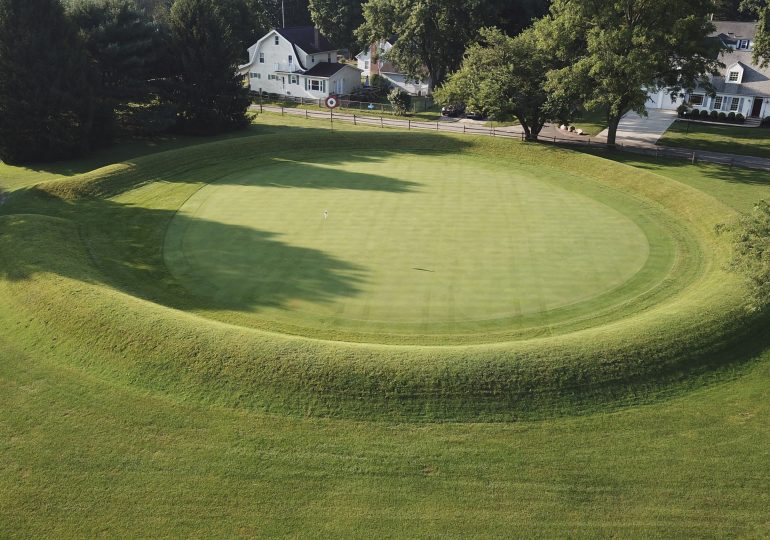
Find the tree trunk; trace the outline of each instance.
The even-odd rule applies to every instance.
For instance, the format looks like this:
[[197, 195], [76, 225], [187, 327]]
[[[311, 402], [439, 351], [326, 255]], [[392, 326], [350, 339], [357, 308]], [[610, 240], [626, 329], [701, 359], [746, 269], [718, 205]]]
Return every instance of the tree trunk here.
[[621, 119], [621, 115], [617, 115], [609, 114], [608, 117], [608, 125], [607, 146], [611, 147], [615, 147], [616, 143], [616, 138], [618, 126]]

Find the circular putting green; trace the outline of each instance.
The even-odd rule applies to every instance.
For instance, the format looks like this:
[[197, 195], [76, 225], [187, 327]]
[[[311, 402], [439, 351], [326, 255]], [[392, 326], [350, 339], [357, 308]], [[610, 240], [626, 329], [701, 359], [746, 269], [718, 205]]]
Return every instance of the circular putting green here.
[[471, 157], [422, 154], [402, 156], [372, 153], [363, 160], [340, 151], [297, 159], [279, 158], [231, 173], [202, 188], [181, 207], [169, 227], [164, 244], [164, 258], [172, 273], [192, 292], [236, 313], [239, 323], [265, 325], [323, 337], [322, 330], [390, 332], [395, 328], [402, 334], [483, 332], [519, 319], [539, 323], [558, 319], [560, 311], [573, 317], [625, 299], [670, 267], [670, 241], [619, 194], [592, 192], [586, 182], [549, 167], [509, 166]]

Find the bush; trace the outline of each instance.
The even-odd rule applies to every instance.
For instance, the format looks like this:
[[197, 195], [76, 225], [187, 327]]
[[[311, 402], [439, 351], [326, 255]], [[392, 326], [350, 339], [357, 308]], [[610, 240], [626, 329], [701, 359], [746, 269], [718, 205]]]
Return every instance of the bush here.
[[392, 106], [394, 114], [400, 116], [404, 116], [411, 110], [411, 96], [404, 91], [398, 88], [394, 88], [388, 95], [388, 99]]
[[702, 120], [708, 119], [708, 111], [704, 110], [699, 110], [693, 111], [697, 113], [697, 119], [701, 119]]
[[770, 203], [764, 200], [754, 205], [753, 213], [742, 216], [735, 234], [735, 249], [732, 264], [735, 269], [742, 270], [749, 283], [753, 298], [753, 309], [760, 310], [767, 308], [770, 295]]
[[764, 118], [761, 123], [761, 127], [770, 127], [770, 116], [768, 116]]
[[685, 103], [681, 104], [677, 107], [677, 113], [680, 118], [684, 118], [688, 116], [689, 108]]
[[729, 122], [735, 122], [735, 120], [736, 116], [734, 112], [730, 112], [727, 116], [728, 123]]
[[735, 121], [740, 124], [742, 124], [745, 122], [745, 118], [743, 114], [739, 113], [735, 116]]
[[718, 115], [719, 115], [718, 111], [714, 110], [712, 110], [709, 114], [709, 116], [710, 120], [714, 121], [718, 121]]
[[723, 112], [719, 112], [718, 116], [718, 120], [721, 122], [725, 122], [727, 119], [727, 114]]
[[387, 97], [390, 92], [392, 88], [392, 84], [385, 78], [378, 74], [374, 74], [371, 78], [370, 83], [371, 88], [375, 98], [383, 98]]

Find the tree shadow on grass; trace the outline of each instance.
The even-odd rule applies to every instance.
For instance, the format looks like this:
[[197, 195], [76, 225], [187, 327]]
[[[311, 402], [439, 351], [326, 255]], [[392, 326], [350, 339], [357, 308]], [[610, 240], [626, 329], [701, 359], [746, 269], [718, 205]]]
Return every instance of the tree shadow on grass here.
[[[194, 183], [221, 182], [227, 184], [285, 188], [366, 190], [407, 194], [418, 189], [419, 184], [385, 176], [334, 168], [346, 163], [371, 164], [376, 172], [384, 172], [375, 165], [388, 157], [431, 154], [436, 156], [459, 153], [467, 142], [441, 135], [392, 132], [334, 132], [313, 128], [281, 128], [281, 137], [255, 136], [190, 147], [178, 152], [153, 154], [114, 174], [93, 174], [83, 190], [78, 176], [71, 181], [48, 183], [15, 192], [11, 200], [0, 208], [0, 238], [4, 253], [0, 277], [19, 281], [45, 271], [82, 281], [103, 284], [137, 297], [181, 309], [221, 309], [250, 311], [263, 307], [289, 306], [298, 301], [322, 303], [359, 294], [367, 276], [367, 269], [336, 258], [322, 251], [288, 244], [270, 231], [198, 219], [172, 210], [149, 209], [108, 198], [154, 181]], [[206, 236], [229, 240], [225, 242], [212, 241], [210, 251], [196, 254], [202, 260], [228, 260], [228, 265], [214, 265], [206, 276], [185, 275], [202, 294], [193, 294], [166, 267], [163, 250], [166, 230], [174, 217], [182, 227], [187, 223], [203, 229]], [[247, 172], [268, 165], [279, 165], [268, 174], [251, 178]], [[266, 136], [274, 127], [270, 126], [261, 133]]]
[[[58, 181], [45, 184], [45, 189], [58, 196], [71, 198], [84, 197], [113, 197], [153, 181], [162, 181], [176, 183], [242, 183], [243, 176], [251, 176], [254, 182], [260, 182], [259, 172], [262, 168], [288, 161], [310, 165], [321, 164], [328, 167], [343, 167], [347, 164], [372, 164], [373, 175], [359, 175], [357, 179], [371, 178], [383, 172], [376, 167], [389, 158], [407, 155], [450, 155], [459, 153], [470, 143], [455, 138], [432, 134], [389, 132], [336, 132], [332, 134], [317, 128], [283, 128], [278, 136], [271, 137], [269, 133], [262, 133], [258, 136], [221, 141], [147, 156], [106, 169], [75, 177], [68, 181]], [[316, 188], [360, 189], [367, 183], [358, 181], [344, 185], [333, 181], [315, 184]], [[306, 176], [286, 173], [280, 181], [284, 187], [305, 183]], [[408, 187], [405, 183], [386, 177], [384, 185]]]
[[[10, 281], [24, 281], [43, 273], [50, 273], [84, 282], [104, 285], [150, 301], [181, 309], [217, 309], [249, 311], [263, 307], [290, 307], [296, 301], [323, 303], [358, 294], [367, 274], [366, 269], [314, 249], [292, 245], [281, 241], [276, 234], [250, 228], [180, 216], [181, 226], [197, 226], [213, 239], [210, 250], [177, 254], [184, 259], [174, 266], [184, 269], [186, 256], [193, 256], [206, 269], [204, 277], [193, 271], [180, 281], [168, 271], [159, 248], [157, 229], [174, 217], [174, 212], [139, 208], [108, 201], [89, 201], [77, 211], [100, 215], [101, 219], [122, 225], [107, 232], [104, 221], [78, 224], [68, 218], [76, 210], [64, 208], [59, 217], [36, 214], [15, 214], [0, 216], [0, 277]], [[143, 230], [136, 230], [139, 223], [144, 223]], [[87, 238], [82, 242], [84, 227]]]

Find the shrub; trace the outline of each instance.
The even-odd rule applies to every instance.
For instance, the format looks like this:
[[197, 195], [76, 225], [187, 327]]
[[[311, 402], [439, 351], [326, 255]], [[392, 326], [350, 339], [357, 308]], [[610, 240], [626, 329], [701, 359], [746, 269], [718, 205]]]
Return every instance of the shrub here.
[[727, 114], [723, 112], [719, 112], [718, 116], [718, 120], [721, 122], [725, 122], [727, 119]]
[[761, 125], [763, 127], [770, 127], [770, 116], [767, 116], [762, 120]]
[[745, 122], [745, 118], [743, 114], [739, 113], [735, 116], [735, 121], [740, 124], [742, 124]]
[[736, 118], [735, 112], [730, 112], [727, 116], [728, 123], [729, 122], [735, 122], [735, 118]]
[[718, 111], [714, 110], [712, 110], [709, 114], [709, 116], [710, 120], [714, 121], [718, 121], [718, 115], [719, 115]]
[[754, 205], [753, 212], [742, 217], [735, 232], [735, 248], [732, 264], [735, 269], [741, 270], [746, 277], [751, 288], [753, 299], [752, 307], [756, 310], [761, 310], [767, 307], [770, 296], [770, 203], [763, 200]]
[[703, 120], [708, 119], [708, 110], [707, 112], [704, 108], [703, 110], [697, 110], [698, 116], [699, 119]]
[[410, 111], [411, 105], [411, 96], [404, 91], [398, 88], [394, 88], [388, 95], [388, 99], [393, 107], [393, 113], [399, 116], [404, 116]]
[[689, 108], [685, 103], [678, 105], [677, 110], [678, 115], [680, 118], [684, 118], [688, 116]]

